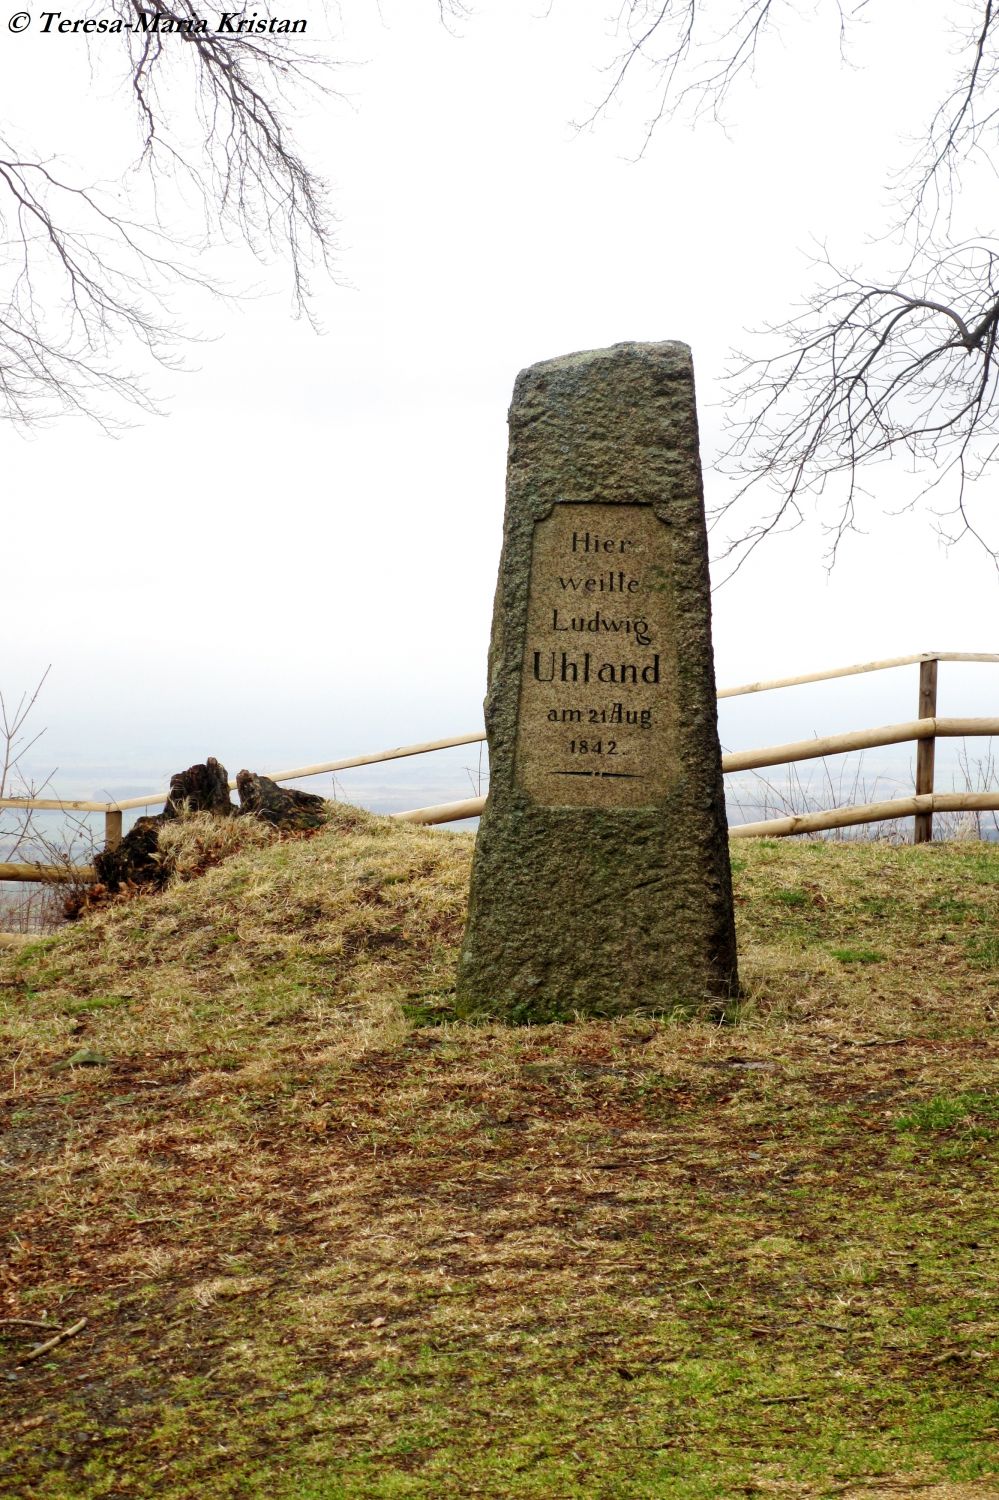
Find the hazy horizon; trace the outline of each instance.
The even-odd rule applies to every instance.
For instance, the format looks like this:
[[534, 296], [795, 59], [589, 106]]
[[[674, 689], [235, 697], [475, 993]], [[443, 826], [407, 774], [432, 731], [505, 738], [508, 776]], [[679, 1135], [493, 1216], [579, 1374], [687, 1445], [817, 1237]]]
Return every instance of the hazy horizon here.
[[[188, 736], [172, 743], [119, 745], [116, 756], [100, 756], [101, 718], [86, 720], [72, 740], [61, 727], [46, 731], [24, 766], [39, 785], [57, 767], [44, 794], [83, 800], [125, 799], [165, 791], [171, 774], [215, 754], [232, 777], [244, 767], [264, 774], [480, 730], [482, 714], [452, 712], [449, 722], [432, 723], [424, 712], [414, 724], [403, 708], [364, 728], [331, 728], [325, 716], [284, 723], [279, 737], [272, 723], [236, 722], [211, 743]], [[917, 714], [918, 666], [913, 666], [719, 701], [719, 730], [723, 751], [743, 750], [914, 719]], [[915, 744], [908, 743], [749, 773], [726, 776], [727, 813], [732, 824], [775, 815], [802, 796], [820, 807], [909, 795], [914, 787]], [[472, 744], [299, 780], [300, 787], [384, 813], [474, 797], [488, 789], [488, 758], [485, 744]], [[944, 663], [939, 668], [938, 709], [939, 716], [987, 716], [999, 698], [999, 664]], [[987, 780], [991, 741], [940, 739], [936, 751], [936, 789], [949, 790]], [[760, 676], [779, 675], [779, 664], [766, 664]], [[38, 726], [44, 721], [44, 698], [36, 709]]]

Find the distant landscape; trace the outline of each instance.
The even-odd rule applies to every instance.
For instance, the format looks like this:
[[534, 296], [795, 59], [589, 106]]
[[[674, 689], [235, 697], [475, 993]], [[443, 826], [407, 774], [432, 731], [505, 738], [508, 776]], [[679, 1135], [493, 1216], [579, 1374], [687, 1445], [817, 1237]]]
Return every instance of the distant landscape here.
[[[914, 782], [914, 747], [902, 745], [752, 773], [729, 774], [725, 780], [729, 826], [850, 804], [886, 800], [911, 794]], [[305, 779], [295, 784], [308, 791], [383, 815], [483, 795], [488, 791], [488, 755], [485, 745], [471, 745]], [[174, 766], [166, 770], [147, 755], [109, 762], [64, 758], [44, 793], [82, 800], [136, 797], [166, 789]], [[943, 740], [937, 741], [936, 790], [985, 790], [999, 786], [990, 740]], [[36, 816], [47, 841], [70, 847], [75, 861], [85, 862], [104, 837], [102, 815], [78, 815], [69, 823], [61, 813], [42, 813]], [[967, 814], [939, 814], [935, 822], [935, 838], [970, 837], [999, 842], [999, 813], [984, 813], [976, 820]], [[26, 899], [39, 912], [38, 888], [0, 882], [0, 932], [37, 924], [18, 915]], [[912, 819], [840, 830], [825, 835], [832, 840], [885, 838], [898, 843], [912, 840]], [[478, 819], [442, 826], [474, 832]], [[143, 814], [141, 809], [125, 813], [125, 831]], [[304, 747], [298, 765], [316, 753], [313, 747]], [[788, 734], [786, 722], [778, 722], [774, 734]], [[272, 765], [253, 769], [279, 770], [283, 767]], [[229, 765], [230, 776], [240, 767]]]
[[[914, 747], [906, 745], [829, 758], [826, 763], [809, 763], [726, 777], [727, 813], [731, 825], [800, 810], [795, 804], [805, 799], [817, 809], [853, 802], [883, 800], [910, 794], [914, 783]], [[384, 814], [485, 794], [488, 789], [488, 757], [485, 745], [470, 745], [294, 782], [305, 790]], [[178, 764], [167, 769], [150, 760], [139, 763], [74, 762], [64, 757], [45, 795], [57, 794], [68, 799], [127, 799], [166, 789], [171, 772], [184, 768]], [[984, 781], [999, 785], [999, 774], [987, 767], [992, 741], [939, 741], [937, 745], [936, 782], [938, 790], [965, 789], [967, 778], [960, 759], [967, 759], [972, 789], [985, 789]], [[338, 753], [304, 745], [296, 763]], [[267, 774], [282, 768], [275, 765], [250, 765]], [[136, 812], [126, 815], [126, 827], [141, 813]], [[235, 764], [227, 766], [232, 776], [239, 767]], [[798, 738], [808, 738], [808, 731], [799, 731]], [[474, 829], [474, 821], [461, 826]]]

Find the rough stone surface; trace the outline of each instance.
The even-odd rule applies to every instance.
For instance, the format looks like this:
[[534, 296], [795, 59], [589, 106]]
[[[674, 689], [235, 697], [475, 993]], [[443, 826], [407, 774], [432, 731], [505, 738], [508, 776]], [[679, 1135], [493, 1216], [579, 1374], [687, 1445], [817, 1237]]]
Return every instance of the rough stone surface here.
[[667, 1010], [717, 1014], [737, 989], [736, 953], [711, 642], [707, 553], [690, 350], [680, 343], [619, 345], [537, 364], [519, 375], [512, 404], [504, 542], [494, 609], [485, 710], [491, 769], [490, 792], [476, 842], [467, 930], [459, 968], [458, 1012], [527, 1021]]
[[253, 815], [273, 825], [288, 829], [305, 830], [320, 826], [325, 820], [325, 802], [322, 797], [297, 790], [283, 788], [269, 778], [244, 769], [237, 773], [236, 781], [241, 813]]

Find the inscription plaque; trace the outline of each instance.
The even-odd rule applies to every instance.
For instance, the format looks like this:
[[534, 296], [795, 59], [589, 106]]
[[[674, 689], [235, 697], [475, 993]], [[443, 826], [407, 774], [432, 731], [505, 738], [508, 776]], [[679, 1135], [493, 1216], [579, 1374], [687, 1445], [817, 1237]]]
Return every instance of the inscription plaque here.
[[669, 585], [669, 530], [649, 504], [599, 504], [557, 503], [548, 516], [535, 523], [515, 754], [515, 782], [534, 802], [549, 806], [642, 807], [661, 802], [677, 778], [675, 731], [675, 639], [672, 590]]

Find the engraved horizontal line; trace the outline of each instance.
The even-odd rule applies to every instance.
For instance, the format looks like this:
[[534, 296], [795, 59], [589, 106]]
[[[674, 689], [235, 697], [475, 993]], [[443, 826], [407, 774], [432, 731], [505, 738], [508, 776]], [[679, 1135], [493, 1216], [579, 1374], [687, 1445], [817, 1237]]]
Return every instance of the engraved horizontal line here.
[[599, 770], [565, 770], [561, 771], [553, 771], [549, 774], [564, 776], [601, 777], [619, 779], [646, 779], [638, 773], [622, 773]]

